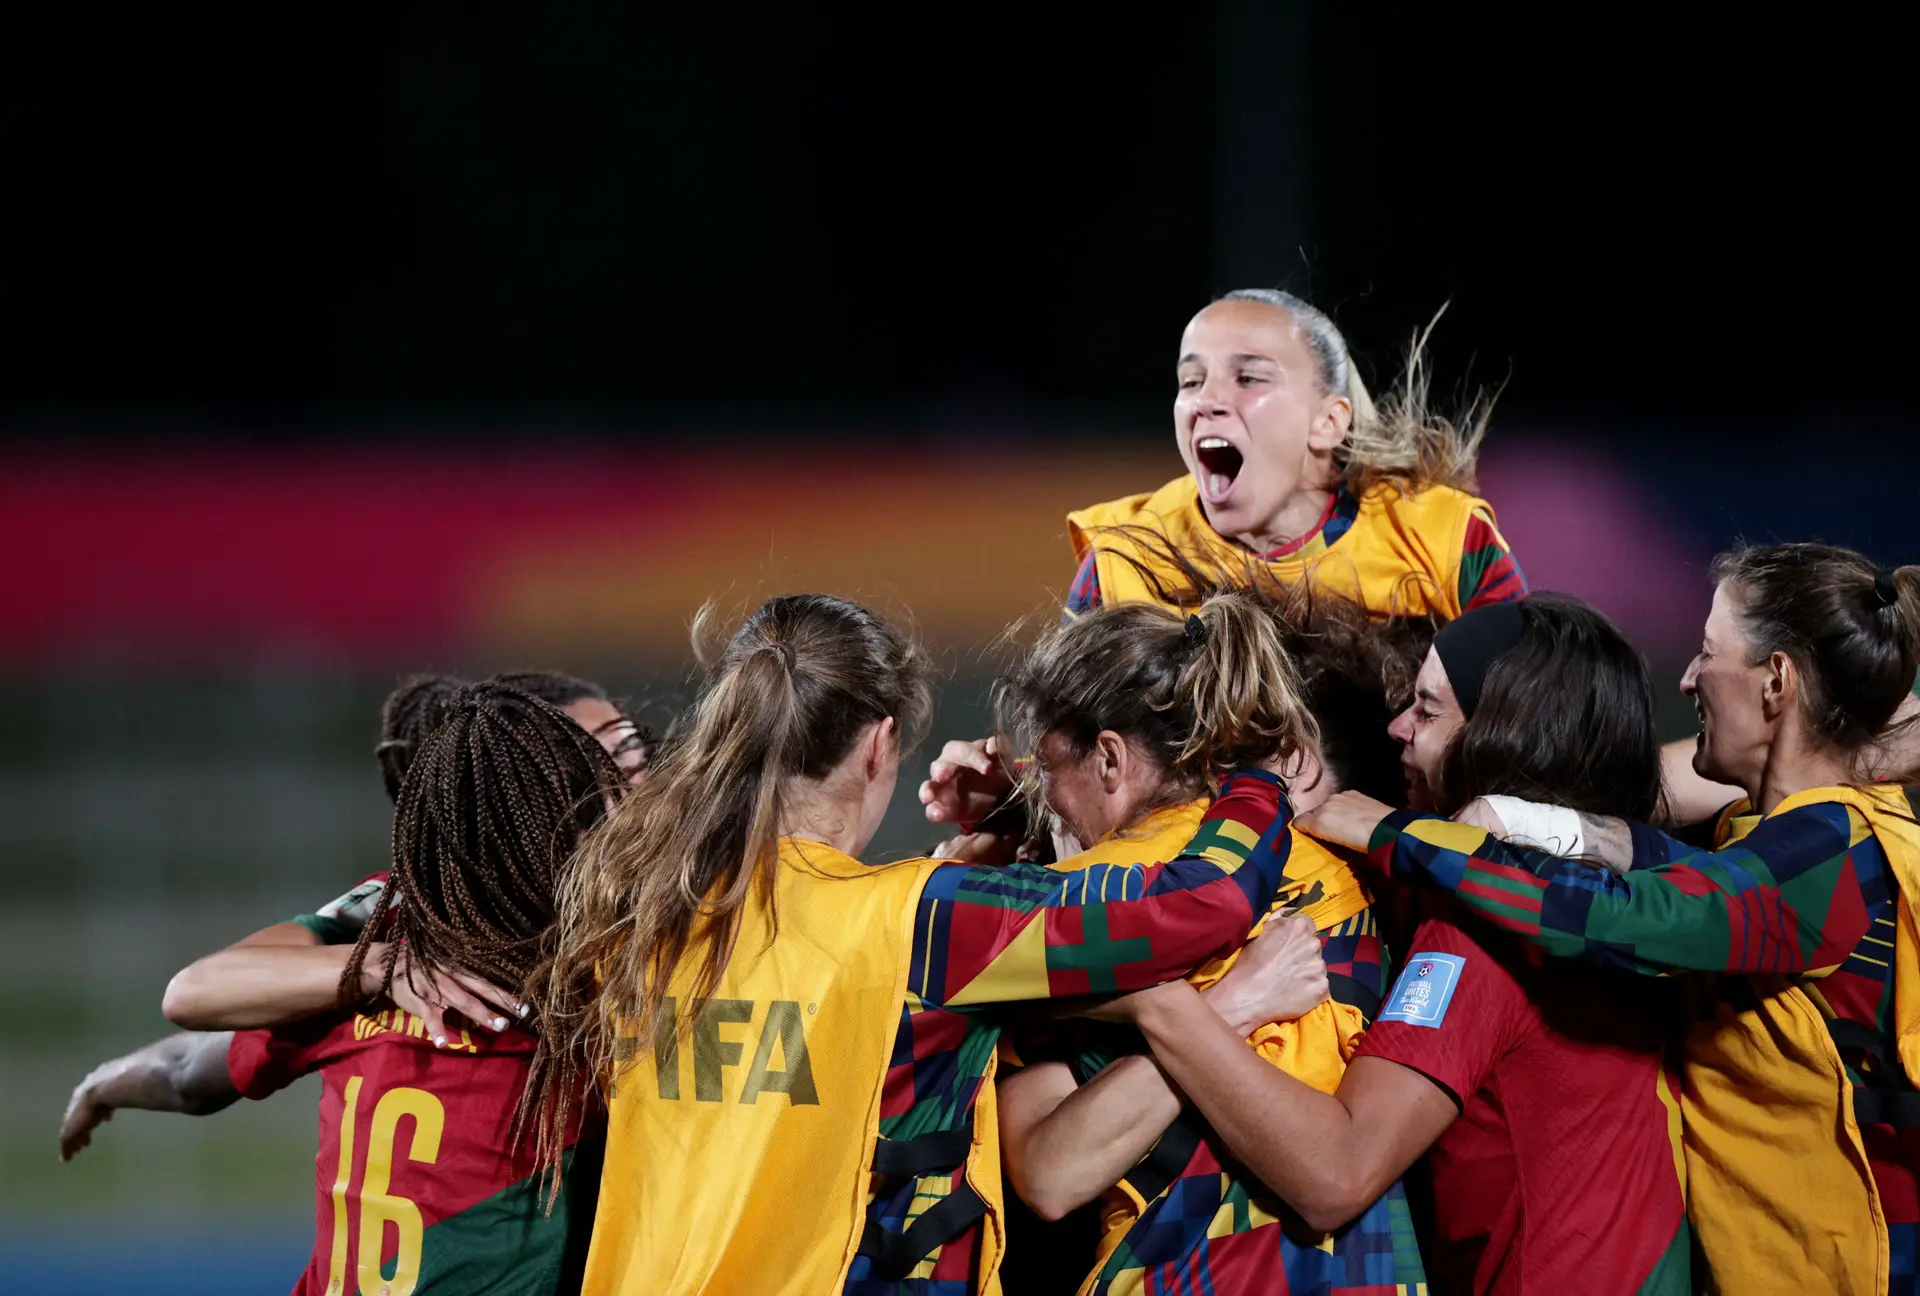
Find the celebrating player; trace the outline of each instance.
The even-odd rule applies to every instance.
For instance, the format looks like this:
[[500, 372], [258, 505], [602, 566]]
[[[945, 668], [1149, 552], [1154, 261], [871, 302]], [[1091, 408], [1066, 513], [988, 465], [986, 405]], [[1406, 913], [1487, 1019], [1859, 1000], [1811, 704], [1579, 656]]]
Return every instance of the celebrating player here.
[[[1219, 600], [1222, 613], [1186, 620], [1156, 604], [1132, 603], [1094, 610], [1061, 628], [1000, 685], [1001, 729], [1011, 750], [1036, 752], [1049, 808], [1093, 848], [1055, 867], [1080, 870], [1096, 862], [1159, 859], [1189, 838], [1208, 806], [1206, 779], [1193, 759], [1206, 717], [1179, 688], [1179, 664], [1231, 635], [1290, 640], [1320, 741], [1304, 740], [1288, 781], [1295, 810], [1313, 806], [1338, 786], [1400, 784], [1386, 732], [1388, 693], [1410, 673], [1408, 663], [1356, 605], [1300, 587], [1279, 594], [1265, 581]], [[1182, 1116], [1182, 1097], [1148, 1056], [1069, 1036], [1066, 1046], [1019, 1047], [1029, 1064], [998, 1081], [1009, 1169], [1023, 1197], [1049, 1219], [1103, 1195], [1103, 1238], [1082, 1292], [1269, 1291], [1308, 1293], [1415, 1290], [1424, 1278], [1403, 1189], [1396, 1180], [1336, 1232], [1307, 1229], [1256, 1181], [1250, 1181], [1212, 1131]], [[1301, 915], [1264, 923], [1268, 932], [1243, 952], [1211, 962], [1188, 978], [1211, 1007], [1267, 1062], [1326, 1090], [1333, 1089], [1385, 990], [1384, 960], [1367, 895], [1344, 858], [1295, 833], [1283, 886], [1270, 913]], [[1235, 980], [1246, 964], [1260, 958], [1293, 961], [1306, 996], [1293, 1005], [1253, 1000]], [[1287, 927], [1305, 928], [1304, 959]]]
[[[151, 1087], [134, 1077], [164, 1076], [204, 1049], [222, 1051], [227, 1029], [275, 1025], [339, 1008], [338, 984], [349, 954], [379, 900], [388, 875], [383, 869], [317, 911], [267, 927], [199, 961], [177, 977], [162, 1008], [175, 1023], [222, 1034], [219, 1040], [194, 1040], [194, 1031], [179, 1033], [98, 1066], [73, 1090], [62, 1124], [59, 1149], [67, 1161], [90, 1142], [93, 1129], [113, 1116], [115, 1095], [131, 1085]], [[515, 672], [495, 678], [556, 707], [600, 742], [631, 782], [642, 778], [651, 735], [622, 714], [598, 685], [558, 672]], [[466, 682], [446, 675], [415, 675], [404, 680], [384, 699], [375, 756], [389, 797], [395, 800], [416, 752], [443, 718]], [[394, 987], [395, 1004], [422, 1021], [435, 1038], [447, 1037], [447, 1012], [459, 1012], [471, 1025], [499, 1021], [519, 1004], [518, 988], [495, 987], [466, 972], [421, 970]], [[364, 985], [362, 995], [375, 994], [373, 985]]]
[[[575, 1290], [598, 1168], [596, 1155], [573, 1156], [578, 1121], [557, 1135], [563, 1190], [553, 1211], [544, 1210], [531, 1150], [513, 1126], [535, 1041], [517, 1028], [434, 1039], [413, 1013], [369, 1007], [307, 1018], [272, 1030], [238, 1032], [224, 1051], [201, 1047], [168, 1071], [141, 1078], [150, 1091], [117, 1093], [118, 1105], [192, 1110], [242, 1097], [263, 1098], [306, 1073], [322, 1075], [316, 1247], [296, 1291], [301, 1296], [382, 1290], [398, 1293], [557, 1293]], [[601, 745], [560, 712], [518, 690], [485, 683], [460, 692], [448, 716], [418, 750], [401, 787], [395, 819], [393, 886], [383, 891], [336, 987], [342, 1000], [358, 1000], [366, 968], [383, 996], [410, 973], [469, 971], [514, 987], [528, 979], [549, 923], [561, 872], [577, 836], [603, 819], [625, 780]]]
[[[1531, 1290], [1632, 1294], [1688, 1291], [1688, 1246], [1676, 1127], [1677, 1085], [1661, 1064], [1677, 1005], [1662, 987], [1542, 973], [1502, 941], [1481, 938], [1447, 914], [1422, 922], [1392, 993], [1337, 1087], [1319, 1092], [1289, 1076], [1246, 1066], [1213, 1016], [1196, 1016], [1180, 991], [1134, 996], [1127, 1006], [1167, 1068], [1234, 1151], [1259, 1177], [1320, 1227], [1337, 1227], [1431, 1147], [1435, 1234], [1425, 1254], [1442, 1289], [1483, 1293]], [[1651, 683], [1638, 656], [1603, 615], [1574, 599], [1542, 594], [1469, 612], [1441, 630], [1420, 673], [1415, 704], [1395, 723], [1414, 781], [1439, 809], [1455, 809], [1476, 796], [1518, 792], [1551, 796], [1581, 811], [1650, 814], [1660, 793]]]
[[1398, 388], [1377, 406], [1367, 395], [1340, 331], [1324, 313], [1290, 293], [1252, 288], [1229, 293], [1192, 317], [1183, 335], [1176, 367], [1175, 438], [1189, 473], [1155, 491], [1081, 509], [1067, 518], [1080, 566], [1069, 595], [1069, 611], [1152, 596], [1132, 558], [1151, 558], [1125, 530], [1145, 527], [1194, 557], [1254, 558], [1284, 584], [1310, 576], [1380, 615], [1457, 615], [1464, 609], [1524, 595], [1526, 583], [1485, 502], [1472, 495], [1474, 464], [1488, 409], [1476, 403], [1457, 425], [1429, 415], [1419, 339]]
[[[1341, 796], [1319, 809], [1313, 830], [1349, 844], [1374, 844], [1373, 861], [1392, 876], [1444, 887], [1465, 907], [1554, 953], [1646, 973], [1681, 971], [1747, 974], [1696, 983], [1705, 1004], [1687, 1038], [1683, 1100], [1689, 1218], [1719, 1290], [1762, 1293], [1912, 1293], [1920, 1206], [1910, 1134], [1920, 1103], [1911, 1079], [1920, 1073], [1920, 969], [1909, 897], [1920, 880], [1920, 832], [1898, 787], [1862, 783], [1920, 665], [1920, 567], [1883, 572], [1858, 553], [1814, 544], [1744, 548], [1715, 561], [1716, 590], [1701, 649], [1681, 683], [1703, 720], [1695, 764], [1703, 778], [1743, 788], [1748, 796], [1716, 825], [1716, 850], [1696, 850], [1636, 824], [1580, 825], [1583, 839], [1628, 872], [1597, 870], [1466, 827]], [[1509, 828], [1499, 807], [1484, 822]]]
[[1246, 636], [1221, 634], [1182, 658], [1180, 689], [1237, 704], [1208, 720], [1198, 761], [1224, 787], [1186, 845], [1156, 867], [1101, 864], [1070, 876], [1033, 866], [978, 868], [922, 861], [872, 868], [856, 859], [878, 826], [896, 780], [901, 748], [926, 726], [930, 667], [922, 651], [870, 611], [836, 598], [777, 597], [753, 614], [719, 653], [691, 714], [666, 742], [645, 783], [587, 843], [565, 899], [559, 955], [542, 978], [542, 1147], [565, 1116], [579, 1069], [612, 1085], [607, 1170], [584, 1291], [591, 1293], [729, 1291], [947, 1292], [991, 1289], [999, 1257], [999, 1156], [991, 1081], [999, 1026], [983, 1009], [1012, 1001], [1130, 989], [1179, 974], [1242, 943], [1286, 875], [1288, 819], [1277, 778], [1257, 770], [1230, 774], [1222, 762], [1289, 760], [1306, 730], [1286, 661]]

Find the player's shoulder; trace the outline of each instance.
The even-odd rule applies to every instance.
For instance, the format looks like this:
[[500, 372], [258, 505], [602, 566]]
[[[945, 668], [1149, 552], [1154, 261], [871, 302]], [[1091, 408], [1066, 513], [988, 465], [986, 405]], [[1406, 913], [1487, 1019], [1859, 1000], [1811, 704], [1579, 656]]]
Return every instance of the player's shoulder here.
[[1492, 515], [1491, 507], [1485, 499], [1454, 485], [1435, 483], [1412, 487], [1402, 483], [1378, 482], [1367, 488], [1360, 500], [1362, 510], [1382, 513], [1396, 517], [1450, 517], [1467, 518], [1476, 513], [1484, 514], [1490, 521]]
[[1171, 516], [1197, 499], [1197, 490], [1190, 475], [1183, 474], [1151, 491], [1129, 495], [1085, 506], [1067, 514], [1070, 525], [1081, 530], [1098, 527], [1148, 523], [1154, 518]]

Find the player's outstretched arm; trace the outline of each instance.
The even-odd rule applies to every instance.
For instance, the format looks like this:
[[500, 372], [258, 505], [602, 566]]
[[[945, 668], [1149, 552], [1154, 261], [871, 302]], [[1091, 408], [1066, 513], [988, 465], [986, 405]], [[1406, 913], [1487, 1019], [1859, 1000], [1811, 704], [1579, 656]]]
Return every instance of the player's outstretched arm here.
[[[343, 999], [340, 986], [353, 946], [343, 945], [274, 945], [249, 942], [203, 957], [173, 977], [161, 1005], [169, 1021], [188, 1030], [230, 1030], [267, 1028], [372, 1000], [382, 994], [389, 946], [381, 941], [368, 944], [357, 991]], [[404, 947], [397, 957], [392, 984], [384, 991], [396, 1006], [422, 1019], [437, 1045], [447, 1038], [446, 1014], [454, 1011], [471, 1024], [498, 1031], [525, 1013], [516, 993], [464, 973], [411, 971]]]
[[72, 1092], [58, 1138], [61, 1156], [65, 1161], [90, 1144], [92, 1131], [123, 1107], [201, 1115], [225, 1109], [240, 1097], [227, 1070], [227, 1051], [232, 1038], [231, 1032], [183, 1032], [166, 1038], [96, 1067]]

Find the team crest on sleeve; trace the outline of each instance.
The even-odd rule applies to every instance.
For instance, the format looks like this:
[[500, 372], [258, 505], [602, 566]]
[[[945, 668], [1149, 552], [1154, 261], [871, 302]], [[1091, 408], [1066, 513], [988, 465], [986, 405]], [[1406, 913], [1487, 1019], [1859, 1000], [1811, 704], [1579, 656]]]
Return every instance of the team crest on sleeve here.
[[1396, 1021], [1412, 1025], [1437, 1028], [1441, 1026], [1464, 969], [1465, 959], [1460, 956], [1442, 953], [1416, 953], [1408, 960], [1394, 986], [1387, 1005], [1377, 1018], [1379, 1022]]

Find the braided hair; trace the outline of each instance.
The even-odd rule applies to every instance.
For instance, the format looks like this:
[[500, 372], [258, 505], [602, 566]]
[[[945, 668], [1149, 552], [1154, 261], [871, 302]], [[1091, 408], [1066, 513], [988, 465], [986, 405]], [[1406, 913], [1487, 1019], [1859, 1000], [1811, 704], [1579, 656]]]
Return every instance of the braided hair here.
[[418, 745], [398, 792], [392, 843], [392, 877], [345, 968], [341, 983], [343, 1002], [355, 1002], [364, 963], [377, 932], [390, 941], [382, 984], [383, 994], [392, 984], [400, 942], [409, 948], [409, 984], [415, 972], [466, 971], [507, 987], [522, 987], [538, 959], [542, 938], [554, 917], [556, 889], [579, 836], [605, 818], [609, 804], [625, 790], [625, 779], [600, 744], [558, 709], [520, 690], [491, 682], [463, 687], [449, 697], [444, 720]]
[[380, 737], [374, 751], [389, 799], [397, 802], [407, 770], [420, 745], [447, 715], [453, 698], [467, 682], [449, 675], [417, 674], [403, 679], [383, 702], [380, 714]]

